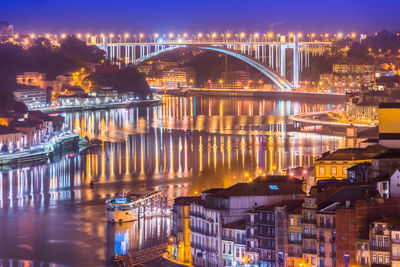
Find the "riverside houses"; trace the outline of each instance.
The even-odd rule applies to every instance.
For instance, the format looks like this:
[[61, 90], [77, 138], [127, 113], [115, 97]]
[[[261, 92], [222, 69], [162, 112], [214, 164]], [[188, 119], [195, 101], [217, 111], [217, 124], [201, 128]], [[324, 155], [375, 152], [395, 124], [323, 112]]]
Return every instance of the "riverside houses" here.
[[[249, 183], [239, 183], [225, 189], [213, 189], [202, 192], [201, 199], [191, 204], [191, 246], [192, 264], [196, 266], [223, 266], [222, 239], [222, 226], [229, 223], [246, 218], [246, 212], [258, 206], [269, 205], [275, 204], [285, 200], [291, 200], [304, 198], [305, 194], [302, 189], [303, 185], [301, 181], [285, 176], [273, 176], [264, 178], [260, 177]], [[253, 242], [253, 247], [246, 245], [246, 251], [250, 248], [255, 252], [257, 251], [256, 242]], [[259, 259], [252, 259], [256, 261]]]

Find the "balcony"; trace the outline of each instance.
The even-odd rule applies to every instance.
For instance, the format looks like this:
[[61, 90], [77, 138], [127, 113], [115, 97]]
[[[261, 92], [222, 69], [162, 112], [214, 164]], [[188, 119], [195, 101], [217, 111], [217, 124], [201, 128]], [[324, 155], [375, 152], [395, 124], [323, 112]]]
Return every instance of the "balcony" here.
[[258, 252], [258, 248], [246, 247], [246, 251], [251, 252]]
[[324, 224], [326, 223], [318, 225], [318, 227], [323, 228], [335, 228], [336, 227], [335, 224], [330, 223], [328, 224]]
[[229, 241], [234, 241], [235, 240], [234, 237], [230, 236], [222, 236], [222, 240]]
[[202, 245], [198, 243], [192, 242], [191, 243], [191, 247], [203, 250], [205, 249], [205, 246]]
[[291, 244], [302, 244], [302, 241], [300, 240], [290, 240], [289, 238], [288, 243]]
[[379, 229], [375, 228], [373, 232], [374, 232], [375, 235], [384, 235], [384, 231], [381, 229]]
[[206, 230], [200, 227], [191, 227], [191, 231], [194, 232], [200, 233], [202, 234], [206, 234], [207, 232]]
[[301, 220], [302, 224], [306, 223], [307, 224], [316, 224], [316, 222], [317, 222], [315, 218], [314, 219], [306, 218], [303, 217]]
[[400, 244], [400, 239], [391, 239], [391, 242], [396, 244]]
[[317, 254], [317, 252], [315, 248], [314, 249], [310, 248], [306, 249], [307, 248], [303, 248], [302, 252], [304, 253], [302, 254]]
[[207, 252], [216, 253], [217, 251], [217, 249], [215, 248], [207, 247], [205, 248]]
[[235, 239], [234, 242], [236, 244], [240, 244], [245, 245], [246, 244], [246, 240], [244, 238], [242, 239]]
[[199, 212], [191, 211], [189, 212], [190, 216], [193, 216], [201, 218], [205, 218], [205, 215]]
[[303, 240], [304, 238], [309, 239], [316, 239], [316, 237], [315, 233], [313, 234], [308, 233], [308, 234], [303, 233], [302, 236]]
[[390, 247], [376, 246], [370, 246], [370, 250], [373, 251], [390, 251]]

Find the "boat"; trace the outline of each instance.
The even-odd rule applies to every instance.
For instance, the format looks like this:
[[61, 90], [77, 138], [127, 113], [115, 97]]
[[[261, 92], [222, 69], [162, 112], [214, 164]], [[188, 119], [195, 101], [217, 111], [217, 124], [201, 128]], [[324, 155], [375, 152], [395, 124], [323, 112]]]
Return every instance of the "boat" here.
[[105, 203], [105, 211], [108, 222], [127, 222], [137, 220], [144, 217], [147, 217], [163, 215], [167, 215], [168, 211], [165, 209], [167, 201], [167, 197], [162, 191], [158, 190], [148, 191], [140, 193], [127, 193], [124, 191], [120, 193], [118, 197], [109, 198]]
[[112, 222], [126, 222], [133, 221], [138, 219], [138, 207], [135, 205], [135, 201], [127, 196], [127, 195], [124, 191], [117, 197], [111, 198], [105, 201], [105, 212], [107, 221]]

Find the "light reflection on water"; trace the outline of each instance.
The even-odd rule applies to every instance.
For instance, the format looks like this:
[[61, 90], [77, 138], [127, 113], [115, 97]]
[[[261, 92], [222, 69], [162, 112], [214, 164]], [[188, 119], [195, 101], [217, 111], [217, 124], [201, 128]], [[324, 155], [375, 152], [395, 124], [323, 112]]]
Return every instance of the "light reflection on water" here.
[[[80, 131], [82, 135], [92, 140], [94, 145], [84, 152], [65, 155], [56, 162], [45, 165], [0, 172], [0, 238], [0, 259], [29, 259], [29, 261], [69, 265], [92, 266], [104, 265], [107, 258], [117, 250], [142, 248], [165, 240], [170, 227], [168, 218], [160, 218], [118, 226], [110, 226], [105, 223], [103, 204], [107, 194], [114, 193], [124, 188], [133, 191], [151, 190], [159, 187], [168, 194], [170, 202], [177, 196], [189, 194], [213, 186], [228, 186], [243, 179], [244, 170], [252, 174], [260, 169], [267, 173], [272, 173], [274, 169], [311, 165], [314, 157], [325, 151], [344, 146], [344, 138], [316, 134], [291, 132], [290, 123], [286, 117], [290, 114], [333, 109], [334, 105], [278, 101], [205, 98], [188, 98], [164, 97], [163, 105], [151, 107], [63, 114], [69, 127]], [[92, 178], [96, 182], [95, 188], [91, 190], [88, 184]]]

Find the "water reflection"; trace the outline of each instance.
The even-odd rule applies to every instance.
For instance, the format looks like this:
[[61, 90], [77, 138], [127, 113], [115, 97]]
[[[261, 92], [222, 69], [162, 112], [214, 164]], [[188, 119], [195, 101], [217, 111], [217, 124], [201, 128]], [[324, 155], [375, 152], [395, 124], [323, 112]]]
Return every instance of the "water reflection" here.
[[[62, 156], [55, 162], [45, 165], [0, 172], [0, 238], [0, 259], [26, 259], [32, 262], [78, 266], [102, 266], [113, 252], [139, 249], [164, 240], [169, 232], [169, 220], [159, 218], [118, 226], [110, 226], [105, 223], [103, 204], [107, 194], [118, 192], [124, 188], [134, 191], [151, 190], [155, 188], [164, 190], [168, 195], [170, 204], [175, 197], [200, 191], [211, 186], [228, 186], [243, 179], [244, 171], [255, 174], [258, 170], [268, 173], [288, 167], [310, 166], [315, 157], [325, 151], [342, 147], [345, 143], [343, 138], [307, 133], [291, 132], [291, 123], [287, 118], [288, 114], [334, 109], [332, 104], [303, 103], [287, 101], [246, 100], [234, 99], [164, 97], [163, 105], [151, 107], [63, 114], [69, 127], [80, 131], [82, 135], [92, 140], [92, 146], [82, 153], [73, 153]], [[90, 190], [89, 183], [92, 178], [95, 182], [95, 188]]]

